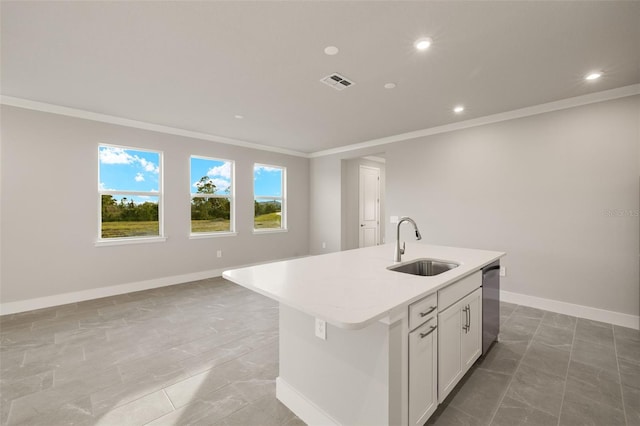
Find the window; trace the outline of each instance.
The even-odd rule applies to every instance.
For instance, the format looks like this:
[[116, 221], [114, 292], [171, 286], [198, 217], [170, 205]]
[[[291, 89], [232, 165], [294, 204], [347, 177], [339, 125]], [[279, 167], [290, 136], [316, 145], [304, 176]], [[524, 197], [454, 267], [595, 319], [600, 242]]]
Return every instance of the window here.
[[259, 231], [262, 230], [286, 230], [286, 168], [282, 167], [256, 164], [254, 166], [254, 229]]
[[99, 184], [98, 191], [100, 200], [99, 235], [99, 240], [111, 240], [115, 239], [161, 237], [163, 233], [162, 226], [162, 176], [161, 172], [162, 162], [162, 154], [158, 152], [129, 148], [105, 145], [99, 145]]
[[192, 156], [190, 173], [191, 201], [191, 234], [234, 233], [233, 214], [234, 210], [233, 201], [233, 181], [234, 165], [233, 161]]

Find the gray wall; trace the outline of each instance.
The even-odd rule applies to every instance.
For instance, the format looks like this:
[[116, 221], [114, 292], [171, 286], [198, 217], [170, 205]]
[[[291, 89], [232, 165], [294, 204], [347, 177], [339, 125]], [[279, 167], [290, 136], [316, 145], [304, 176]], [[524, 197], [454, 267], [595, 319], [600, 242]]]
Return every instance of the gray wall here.
[[[386, 158], [386, 222], [393, 215], [410, 215], [418, 222], [426, 243], [506, 251], [507, 277], [503, 278], [503, 289], [512, 292], [634, 315], [639, 315], [639, 256], [640, 163], [640, 95], [593, 104], [381, 146], [355, 153], [348, 153], [349, 157], [384, 151]], [[313, 238], [340, 242], [340, 223], [312, 215], [311, 227], [317, 230]], [[312, 193], [312, 203], [340, 208], [340, 186], [332, 182], [333, 186], [320, 193]], [[312, 180], [335, 168], [342, 158], [339, 154], [311, 160]], [[387, 226], [386, 241], [392, 241], [395, 228]], [[410, 226], [405, 226], [402, 238], [411, 239]], [[327, 217], [334, 218], [333, 212], [325, 212]]]
[[[309, 159], [137, 129], [6, 106], [2, 106], [1, 226], [2, 230], [1, 295], [3, 303], [218, 269], [251, 263], [309, 254]], [[165, 232], [168, 239], [163, 243], [94, 247], [97, 234], [97, 151], [99, 143], [104, 143], [159, 150], [164, 153]], [[190, 240], [189, 156], [194, 154], [235, 160], [237, 236]], [[288, 233], [253, 234], [253, 162], [286, 166], [288, 182]], [[223, 250], [223, 258], [216, 258], [217, 249]]]
[[[320, 157], [312, 160], [310, 166], [310, 228], [309, 232], [310, 244], [309, 250], [311, 254], [318, 254], [337, 251], [341, 250], [342, 220], [342, 203], [341, 184], [342, 166], [339, 158], [333, 157]], [[322, 247], [324, 242], [326, 247]]]

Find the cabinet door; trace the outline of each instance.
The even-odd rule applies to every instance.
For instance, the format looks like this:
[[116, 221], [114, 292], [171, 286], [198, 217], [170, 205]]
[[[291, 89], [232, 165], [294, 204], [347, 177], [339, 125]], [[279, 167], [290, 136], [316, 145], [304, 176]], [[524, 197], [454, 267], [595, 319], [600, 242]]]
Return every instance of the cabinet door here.
[[437, 396], [437, 355], [438, 331], [436, 327], [436, 317], [429, 321], [409, 334], [409, 426], [423, 426], [438, 406]]
[[462, 301], [462, 320], [466, 322], [467, 327], [463, 327], [461, 338], [461, 353], [462, 373], [464, 374], [473, 364], [477, 360], [481, 354], [482, 348], [482, 305], [481, 301], [482, 295], [482, 290], [481, 288], [466, 296]]
[[441, 403], [446, 397], [456, 384], [461, 376], [461, 333], [463, 314], [461, 310], [461, 303], [456, 303], [438, 314], [438, 398]]

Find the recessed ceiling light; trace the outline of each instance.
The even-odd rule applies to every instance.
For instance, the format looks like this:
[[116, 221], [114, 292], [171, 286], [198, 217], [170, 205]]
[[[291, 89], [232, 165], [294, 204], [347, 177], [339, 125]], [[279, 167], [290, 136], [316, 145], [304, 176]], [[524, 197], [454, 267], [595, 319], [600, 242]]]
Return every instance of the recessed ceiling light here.
[[422, 51], [427, 49], [431, 46], [432, 42], [432, 38], [420, 38], [414, 42], [414, 46], [417, 50], [421, 50]]
[[337, 47], [333, 46], [328, 46], [324, 49], [324, 53], [331, 56], [336, 55], [339, 51], [339, 49]]
[[454, 107], [453, 111], [458, 114], [463, 112], [464, 110], [464, 106], [459, 105], [459, 106]]
[[393, 89], [397, 86], [395, 85], [397, 84], [389, 82], [391, 83], [388, 83], [384, 84], [384, 88], [387, 89]]
[[585, 80], [591, 81], [599, 79], [602, 75], [602, 73], [600, 72], [593, 72], [591, 73], [590, 73], [585, 76]]
[[234, 118], [238, 119], [242, 119], [245, 117], [241, 115], [234, 115]]

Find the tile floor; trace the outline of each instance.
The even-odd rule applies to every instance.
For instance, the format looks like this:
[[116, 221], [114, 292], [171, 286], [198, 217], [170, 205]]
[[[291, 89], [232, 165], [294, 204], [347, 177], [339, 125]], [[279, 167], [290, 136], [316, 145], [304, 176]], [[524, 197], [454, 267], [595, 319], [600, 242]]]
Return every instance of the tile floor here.
[[428, 425], [481, 425], [504, 426], [526, 425], [609, 426], [640, 425], [640, 335], [639, 331], [522, 306], [501, 303], [501, 323], [500, 342], [494, 345], [486, 356], [477, 363], [429, 420]]
[[304, 424], [275, 398], [275, 380], [278, 370], [278, 308], [276, 302], [220, 279], [212, 279], [1, 317], [0, 318], [0, 425], [90, 425], [113, 426], [138, 425], [300, 425]]
[[[229, 425], [300, 425], [304, 424], [275, 398], [275, 380], [278, 370], [277, 303], [218, 278], [191, 283], [0, 317], [0, 425], [9, 425]], [[640, 332], [629, 329], [503, 303], [501, 340], [472, 370], [432, 417], [429, 425], [640, 425]]]

